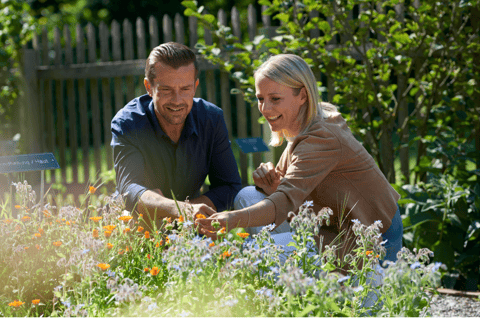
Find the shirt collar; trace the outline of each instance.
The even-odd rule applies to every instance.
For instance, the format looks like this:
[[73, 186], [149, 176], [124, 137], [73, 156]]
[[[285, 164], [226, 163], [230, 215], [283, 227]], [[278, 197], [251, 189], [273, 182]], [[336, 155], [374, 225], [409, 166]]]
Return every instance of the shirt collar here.
[[[195, 134], [198, 136], [197, 126], [194, 120], [193, 112], [196, 107], [196, 104], [194, 100], [193, 106], [191, 112], [187, 116], [185, 121], [185, 125], [182, 131], [181, 140], [189, 137], [190, 135]], [[165, 136], [169, 137], [162, 129], [158, 120], [155, 112], [153, 100], [151, 100], [149, 104], [147, 109], [152, 119], [153, 125], [154, 130], [157, 137], [159, 138]]]

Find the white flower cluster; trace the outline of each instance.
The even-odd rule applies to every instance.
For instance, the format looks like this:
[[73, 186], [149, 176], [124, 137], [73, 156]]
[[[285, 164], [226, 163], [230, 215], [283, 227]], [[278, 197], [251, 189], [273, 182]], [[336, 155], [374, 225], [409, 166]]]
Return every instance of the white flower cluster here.
[[295, 295], [302, 295], [306, 294], [307, 290], [311, 289], [314, 293], [318, 290], [315, 285], [316, 281], [314, 278], [304, 275], [303, 270], [297, 267], [293, 266], [287, 266], [286, 271], [280, 274], [278, 279], [277, 284], [281, 286], [285, 286], [285, 291], [290, 294]]
[[132, 280], [128, 278], [123, 279], [124, 284], [120, 284], [119, 277], [117, 276], [114, 278], [110, 278], [107, 281], [107, 287], [114, 296], [116, 303], [129, 302], [133, 302], [139, 300], [143, 297], [143, 293], [139, 285]]
[[31, 204], [35, 203], [36, 198], [36, 194], [34, 190], [33, 191], [31, 185], [28, 184], [26, 180], [25, 180], [23, 184], [20, 182], [14, 183], [16, 182], [12, 182], [16, 189], [16, 193], [18, 193], [23, 201], [20, 201], [26, 204], [30, 202]]

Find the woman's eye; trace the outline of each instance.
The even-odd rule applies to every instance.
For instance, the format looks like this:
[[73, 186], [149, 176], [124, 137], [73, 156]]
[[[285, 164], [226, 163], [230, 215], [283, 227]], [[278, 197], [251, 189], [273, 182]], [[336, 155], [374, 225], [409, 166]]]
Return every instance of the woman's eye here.
[[275, 101], [279, 101], [281, 99], [277, 97], [272, 97], [271, 100], [275, 102]]

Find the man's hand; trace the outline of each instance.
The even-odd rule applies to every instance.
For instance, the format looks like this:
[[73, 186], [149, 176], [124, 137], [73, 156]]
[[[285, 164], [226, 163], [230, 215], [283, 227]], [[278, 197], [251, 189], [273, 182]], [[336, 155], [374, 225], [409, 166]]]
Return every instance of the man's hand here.
[[[206, 218], [199, 218], [195, 219], [195, 223], [199, 228], [199, 232], [209, 237], [213, 240], [216, 240], [218, 236], [217, 232], [223, 228], [225, 228], [224, 233], [226, 233], [230, 230], [238, 226], [240, 220], [237, 214], [237, 211], [231, 211], [229, 212], [224, 212], [216, 213]], [[218, 221], [219, 225], [217, 229], [212, 226], [212, 221]]]
[[261, 163], [259, 167], [253, 172], [253, 179], [256, 186], [262, 189], [268, 195], [269, 195], [276, 191], [282, 177], [281, 173], [277, 171], [272, 163], [268, 162], [269, 163]]

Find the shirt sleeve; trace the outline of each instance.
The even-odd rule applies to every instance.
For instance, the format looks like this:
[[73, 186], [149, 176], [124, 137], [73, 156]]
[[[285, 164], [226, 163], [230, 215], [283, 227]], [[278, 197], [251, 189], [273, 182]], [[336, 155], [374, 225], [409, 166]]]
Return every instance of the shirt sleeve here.
[[133, 210], [141, 195], [148, 189], [145, 185], [145, 179], [144, 175], [145, 169], [145, 162], [141, 152], [120, 133], [121, 131], [117, 123], [112, 122], [112, 140], [111, 144], [113, 148], [114, 164], [116, 176], [117, 191], [121, 194], [126, 194], [126, 207], [129, 211]]
[[216, 207], [218, 212], [225, 210], [233, 206], [233, 200], [241, 188], [241, 181], [238, 170], [237, 164], [235, 160], [229, 139], [228, 133], [222, 112], [219, 116], [218, 124], [215, 129], [213, 148], [209, 170], [208, 174], [210, 183], [211, 183], [209, 191], [204, 194], [206, 196], [213, 202]]
[[[276, 191], [266, 198], [274, 203], [276, 212], [275, 223], [278, 226], [286, 220], [289, 212], [295, 212], [310, 194], [337, 165], [341, 157], [342, 151], [341, 144], [335, 136], [326, 132], [317, 136], [307, 136], [293, 147], [291, 158], [291, 162], [288, 166], [285, 175]], [[289, 152], [287, 148], [284, 152]]]

